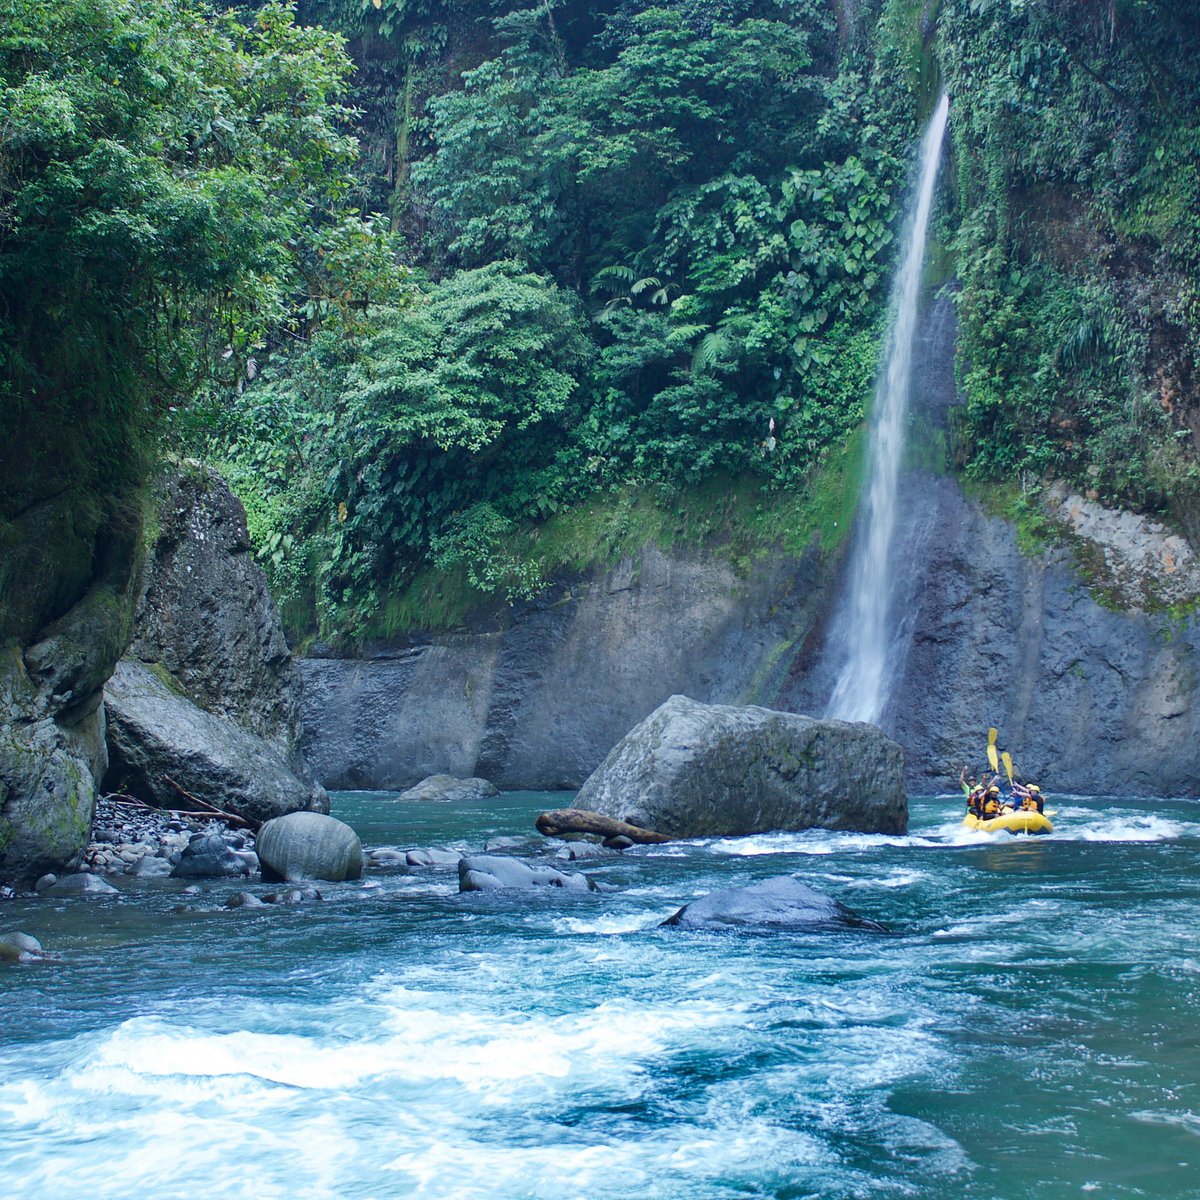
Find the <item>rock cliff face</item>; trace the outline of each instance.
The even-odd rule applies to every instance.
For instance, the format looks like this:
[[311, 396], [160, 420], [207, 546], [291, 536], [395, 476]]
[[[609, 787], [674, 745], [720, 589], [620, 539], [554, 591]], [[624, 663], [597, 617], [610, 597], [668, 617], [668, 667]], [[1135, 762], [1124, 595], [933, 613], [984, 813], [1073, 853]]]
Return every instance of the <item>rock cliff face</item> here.
[[304, 661], [306, 754], [316, 777], [329, 787], [403, 789], [430, 774], [479, 775], [505, 788], [578, 788], [622, 736], [676, 691], [700, 700], [769, 703], [787, 670], [791, 646], [812, 626], [822, 602], [828, 567], [816, 551], [799, 560], [761, 560], [744, 580], [721, 560], [666, 556], [648, 547], [639, 559], [565, 585], [535, 603], [508, 609], [468, 631], [409, 642], [362, 659], [311, 658]]
[[[1196, 599], [1196, 589], [1188, 582], [1177, 541], [1169, 531], [1076, 497], [1052, 499], [1049, 511], [1064, 518], [1065, 541], [1031, 557], [1021, 554], [1012, 525], [987, 516], [949, 480], [942, 480], [936, 494], [937, 532], [925, 556], [909, 656], [883, 724], [908, 751], [910, 784], [923, 790], [949, 787], [963, 762], [981, 766], [986, 727], [995, 725], [1023, 771], [1052, 789], [1101, 794], [1200, 795], [1200, 764], [1194, 750], [1200, 730], [1200, 624], [1194, 616], [1146, 610], [1169, 585], [1174, 602]], [[1128, 608], [1105, 607], [1119, 597]]]
[[45, 871], [72, 863], [87, 844], [97, 784], [107, 765], [102, 688], [130, 635], [141, 547], [141, 516], [138, 502], [79, 495], [54, 474], [44, 474], [25, 489], [11, 489], [11, 475], [0, 489], [0, 881], [28, 882]]
[[[552, 601], [510, 613], [505, 627], [433, 638], [373, 659], [305, 660], [307, 742], [314, 771], [327, 786], [399, 789], [434, 771], [483, 775], [508, 788], [578, 787], [623, 735], [673, 692], [714, 703], [756, 703], [809, 714], [823, 712], [835, 672], [822, 643], [838, 595], [815, 561], [766, 564], [747, 582], [711, 562], [667, 558], [648, 548], [642, 562], [567, 588]], [[881, 725], [905, 750], [908, 786], [918, 792], [954, 790], [961, 764], [982, 765], [987, 727], [995, 725], [1022, 770], [1055, 791], [1200, 796], [1200, 704], [1200, 620], [1146, 609], [1169, 578], [1174, 602], [1187, 596], [1186, 555], [1169, 532], [1146, 524], [1130, 543], [1127, 517], [1077, 497], [1063, 500], [1065, 539], [1029, 557], [1021, 552], [1013, 525], [989, 516], [948, 477], [923, 483], [929, 532], [921, 540], [908, 650]], [[1129, 609], [1104, 606], [1118, 582]]]

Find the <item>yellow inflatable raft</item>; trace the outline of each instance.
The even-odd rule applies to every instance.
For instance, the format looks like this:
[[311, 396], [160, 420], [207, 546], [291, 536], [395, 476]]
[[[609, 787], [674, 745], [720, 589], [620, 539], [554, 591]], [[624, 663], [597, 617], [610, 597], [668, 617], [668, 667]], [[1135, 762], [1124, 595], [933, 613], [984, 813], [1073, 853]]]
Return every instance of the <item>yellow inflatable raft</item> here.
[[968, 829], [989, 832], [1005, 831], [1014, 834], [1047, 834], [1053, 831], [1053, 823], [1044, 814], [1028, 810], [1017, 810], [1003, 813], [997, 816], [982, 820], [969, 812], [964, 818], [963, 823]]

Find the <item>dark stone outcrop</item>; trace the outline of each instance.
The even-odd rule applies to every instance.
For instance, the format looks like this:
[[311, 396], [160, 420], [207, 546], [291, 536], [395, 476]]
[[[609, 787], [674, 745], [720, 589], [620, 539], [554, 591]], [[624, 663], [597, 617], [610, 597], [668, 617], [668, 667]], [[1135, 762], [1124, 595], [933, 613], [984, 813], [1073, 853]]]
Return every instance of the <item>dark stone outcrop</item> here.
[[349, 825], [326, 815], [310, 812], [295, 812], [267, 822], [258, 833], [256, 847], [265, 881], [277, 882], [320, 879], [335, 882], [360, 878], [363, 870], [363, 854], [360, 838]]
[[477, 777], [462, 779], [446, 774], [436, 774], [428, 777], [400, 794], [397, 798], [402, 801], [420, 801], [457, 803], [472, 802], [499, 796], [499, 789], [485, 779]]
[[279, 616], [262, 571], [252, 554], [244, 509], [220, 475], [208, 468], [188, 465], [165, 476], [159, 487], [154, 541], [147, 558], [128, 657], [157, 666], [169, 674], [181, 692], [211, 715], [230, 719], [241, 728], [262, 738], [298, 773], [306, 771], [298, 749], [301, 730], [301, 677], [286, 643]]
[[662, 926], [698, 930], [755, 929], [823, 931], [846, 929], [886, 932], [884, 926], [860, 916], [831, 897], [810, 887], [793, 876], [782, 876], [764, 880], [748, 886], [718, 890], [686, 905], [664, 922]]
[[249, 873], [247, 862], [234, 852], [219, 833], [199, 834], [192, 838], [182, 852], [178, 862], [170, 873], [174, 878], [235, 878]]
[[130, 636], [142, 543], [140, 513], [135, 502], [76, 493], [69, 480], [41, 479], [41, 489], [12, 495], [13, 476], [0, 472], [0, 624], [0, 880], [28, 884], [46, 872], [76, 865], [87, 842], [98, 782], [108, 764], [101, 689]]
[[124, 790], [163, 808], [189, 807], [188, 794], [259, 823], [295, 810], [327, 811], [329, 798], [321, 787], [297, 777], [267, 742], [224, 718], [206, 712], [169, 686], [162, 676], [144, 664], [123, 659], [106, 688], [109, 743], [112, 761], [110, 775]]
[[706, 705], [674, 695], [621, 740], [578, 793], [578, 806], [676, 837], [733, 836], [776, 830], [797, 830], [815, 827], [901, 834], [907, 827], [907, 801], [903, 784], [903, 756], [899, 746], [869, 725], [815, 719], [753, 706]]
[[202, 467], [183, 467], [162, 480], [156, 513], [156, 535], [147, 561], [130, 648], [106, 687], [111, 762], [105, 785], [163, 807], [190, 807], [185, 792], [214, 807], [260, 822], [293, 810], [328, 811], [328, 797], [310, 776], [299, 753], [300, 676], [285, 643], [278, 614], [250, 550], [244, 511], [218, 474]]
[[576, 892], [585, 892], [596, 890], [593, 882], [582, 874], [567, 874], [548, 867], [533, 866], [515, 858], [489, 855], [472, 855], [461, 858], [458, 865], [461, 892], [554, 887]]

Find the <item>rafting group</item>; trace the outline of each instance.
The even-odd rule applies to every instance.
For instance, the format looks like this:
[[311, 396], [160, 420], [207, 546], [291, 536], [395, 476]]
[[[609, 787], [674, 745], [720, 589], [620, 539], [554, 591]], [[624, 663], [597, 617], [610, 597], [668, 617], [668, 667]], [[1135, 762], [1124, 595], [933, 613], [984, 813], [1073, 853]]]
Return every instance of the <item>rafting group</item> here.
[[[1039, 785], [1014, 779], [1014, 768], [1011, 755], [1006, 751], [998, 753], [996, 746], [997, 730], [989, 729], [987, 752], [992, 772], [991, 778], [970, 776], [964, 765], [960, 777], [960, 786], [965, 797], [967, 810], [962, 823], [970, 829], [991, 832], [1004, 831], [1012, 833], [1041, 834], [1051, 832], [1054, 826], [1045, 812], [1045, 799]], [[999, 760], [1003, 761], [1010, 789], [1005, 794], [999, 771]]]

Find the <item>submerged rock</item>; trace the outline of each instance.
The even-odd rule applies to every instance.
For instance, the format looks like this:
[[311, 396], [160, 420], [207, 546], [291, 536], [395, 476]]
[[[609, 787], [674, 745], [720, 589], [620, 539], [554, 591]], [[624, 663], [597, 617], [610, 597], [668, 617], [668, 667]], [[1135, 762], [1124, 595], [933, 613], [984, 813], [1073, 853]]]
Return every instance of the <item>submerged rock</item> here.
[[41, 897], [54, 898], [85, 896], [96, 896], [117, 895], [119, 891], [97, 875], [87, 872], [80, 872], [63, 876], [40, 893]]
[[463, 856], [456, 852], [433, 848], [408, 851], [405, 857], [406, 864], [410, 866], [453, 866], [458, 864]]
[[886, 933], [884, 926], [860, 916], [831, 897], [810, 887], [792, 875], [771, 878], [745, 887], [723, 889], [709, 894], [686, 905], [661, 924], [665, 927], [677, 927], [687, 929], [780, 929], [821, 931], [851, 928]]
[[350, 826], [327, 815], [309, 812], [296, 812], [267, 822], [259, 831], [256, 846], [264, 880], [275, 882], [318, 879], [332, 881], [360, 879], [363, 869], [363, 854], [360, 838]]
[[534, 867], [516, 858], [485, 855], [464, 856], [458, 863], [460, 886], [460, 892], [541, 887], [555, 887], [577, 892], [585, 892], [598, 890], [590, 879], [580, 874], [566, 874], [549, 867]]
[[499, 795], [499, 789], [485, 779], [476, 777], [463, 779], [447, 774], [436, 774], [427, 777], [412, 787], [400, 793], [397, 799], [405, 801], [467, 802], [490, 798]]
[[37, 938], [17, 930], [0, 934], [0, 962], [25, 962], [36, 961], [44, 957], [43, 947]]
[[621, 740], [577, 794], [577, 806], [674, 837], [736, 836], [777, 830], [817, 828], [903, 834], [908, 824], [902, 748], [871, 725], [805, 717], [754, 706], [707, 705], [674, 695]]

